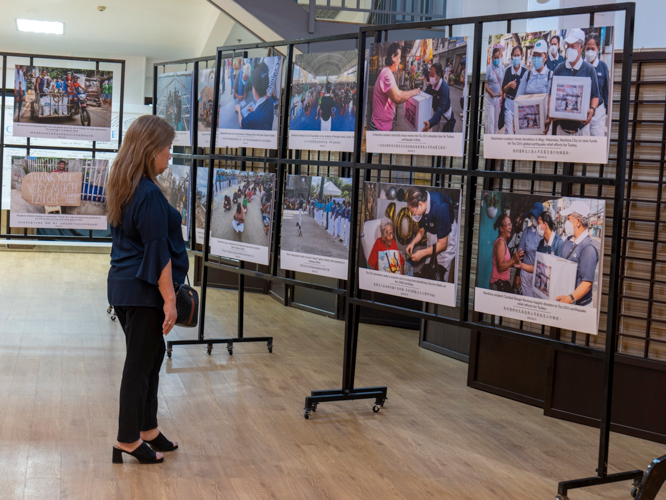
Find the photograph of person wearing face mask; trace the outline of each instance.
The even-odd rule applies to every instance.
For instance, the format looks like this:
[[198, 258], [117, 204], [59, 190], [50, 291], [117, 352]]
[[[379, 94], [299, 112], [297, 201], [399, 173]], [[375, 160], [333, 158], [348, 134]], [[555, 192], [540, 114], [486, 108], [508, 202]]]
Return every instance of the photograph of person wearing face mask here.
[[607, 112], [607, 105], [609, 101], [610, 73], [608, 67], [605, 62], [599, 59], [599, 55], [601, 46], [600, 37], [595, 32], [587, 35], [585, 43], [585, 61], [589, 63], [595, 68], [600, 95], [598, 105], [594, 114], [590, 122], [590, 136], [606, 136]]
[[550, 42], [548, 54], [547, 66], [550, 71], [552, 71], [560, 64], [564, 62], [564, 56], [560, 52], [561, 39], [559, 35], [554, 35], [550, 38]]
[[515, 46], [511, 51], [511, 68], [506, 70], [505, 76], [502, 84], [502, 88], [504, 99], [502, 104], [503, 112], [500, 117], [498, 127], [500, 129], [504, 128], [504, 133], [510, 135], [514, 134], [514, 100], [516, 96], [523, 77], [527, 71], [522, 62], [524, 52], [522, 46]]
[[[483, 193], [480, 215], [475, 297], [475, 311], [593, 334], [597, 334], [600, 303], [604, 232], [605, 202], [597, 199], [565, 198], [551, 198], [544, 196], [487, 191]], [[512, 251], [511, 242], [520, 229], [516, 223], [515, 214], [523, 214], [518, 220], [529, 222], [523, 230], [518, 247]]]
[[501, 61], [501, 49], [495, 46], [492, 53], [492, 64], [486, 69], [486, 76], [484, 100], [485, 128], [485, 133], [490, 134], [497, 134], [499, 129], [498, 125], [501, 107], [502, 89], [505, 73], [505, 68]]
[[429, 74], [429, 83], [424, 92], [432, 96], [432, 109], [433, 113], [432, 118], [423, 122], [424, 124], [422, 132], [453, 132], [456, 121], [453, 115], [450, 97], [449, 85], [443, 79], [443, 70], [441, 64], [435, 63], [430, 67]]
[[[550, 116], [550, 121], [555, 121], [556, 134], [580, 136], [591, 136], [589, 125], [599, 105], [600, 95], [596, 70], [590, 63], [584, 60], [583, 52], [585, 45], [585, 33], [579, 29], [569, 29], [565, 38], [566, 50], [566, 60], [555, 68], [553, 73], [554, 77], [575, 77], [581, 79], [581, 85], [576, 87], [575, 94], [584, 99], [584, 85], [590, 85], [590, 93], [589, 102], [582, 102], [581, 106], [587, 107], [586, 119], [581, 121], [577, 120], [556, 119]], [[554, 109], [558, 109], [558, 101], [564, 95], [568, 95], [567, 85], [556, 81], [553, 87], [553, 92], [550, 97], [550, 102], [555, 101]], [[567, 106], [565, 112], [576, 112], [582, 107], [571, 107]], [[549, 104], [549, 115], [553, 114], [552, 104]]]

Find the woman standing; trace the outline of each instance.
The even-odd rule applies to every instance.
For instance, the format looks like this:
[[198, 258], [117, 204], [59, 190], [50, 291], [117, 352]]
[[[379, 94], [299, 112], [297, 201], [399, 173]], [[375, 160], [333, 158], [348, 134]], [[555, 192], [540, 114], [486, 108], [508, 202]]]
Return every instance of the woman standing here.
[[[503, 114], [503, 121], [505, 130], [505, 134], [514, 135], [514, 100], [516, 96], [519, 85], [523, 76], [527, 70], [522, 64], [523, 48], [520, 46], [516, 46], [511, 50], [512, 60], [512, 65], [510, 69], [506, 71], [502, 86], [505, 98], [503, 104], [504, 113]], [[502, 122], [499, 127], [502, 128]]]
[[492, 264], [492, 268], [489, 289], [512, 294], [513, 290], [510, 281], [510, 268], [520, 263], [523, 254], [522, 250], [517, 250], [511, 257], [507, 243], [511, 236], [512, 228], [512, 224], [510, 218], [507, 214], [501, 214], [495, 222], [493, 227], [498, 231], [498, 236], [493, 245]]
[[501, 62], [501, 51], [497, 48], [493, 48], [492, 55], [492, 62], [486, 71], [485, 93], [484, 97], [485, 103], [485, 134], [497, 134], [501, 107], [502, 85], [505, 74], [505, 69]]
[[597, 79], [600, 97], [599, 98], [599, 103], [590, 122], [590, 136], [606, 136], [607, 107], [609, 96], [609, 71], [607, 65], [599, 59], [600, 47], [600, 38], [596, 33], [592, 33], [587, 36], [585, 44], [585, 60], [593, 66], [597, 75]]
[[394, 112], [396, 104], [404, 103], [412, 97], [417, 95], [422, 91], [419, 89], [415, 89], [408, 91], [401, 91], [398, 87], [394, 75], [400, 62], [402, 47], [396, 42], [389, 45], [384, 62], [385, 66], [381, 71], [374, 86], [373, 97], [372, 115], [369, 121], [368, 130], [375, 131], [391, 131], [393, 127]]
[[175, 134], [173, 128], [164, 120], [156, 116], [141, 116], [129, 127], [109, 177], [107, 203], [112, 235], [111, 266], [108, 277], [108, 300], [114, 307], [126, 338], [127, 351], [120, 391], [119, 429], [116, 444], [113, 448], [113, 463], [122, 463], [122, 453], [128, 453], [143, 463], [162, 463], [165, 457], [156, 451], [174, 451], [178, 446], [167, 439], [158, 429], [157, 418], [159, 372], [165, 353], [164, 336], [171, 332], [177, 318], [174, 283], [183, 283], [190, 266], [181, 230], [182, 219], [178, 211], [170, 206], [156, 177], [167, 169], [170, 158], [170, 148]]
[[237, 207], [233, 217], [232, 226], [235, 232], [237, 232], [240, 241], [242, 242], [242, 234], [244, 230], [245, 212], [242, 207], [241, 203], [237, 203]]

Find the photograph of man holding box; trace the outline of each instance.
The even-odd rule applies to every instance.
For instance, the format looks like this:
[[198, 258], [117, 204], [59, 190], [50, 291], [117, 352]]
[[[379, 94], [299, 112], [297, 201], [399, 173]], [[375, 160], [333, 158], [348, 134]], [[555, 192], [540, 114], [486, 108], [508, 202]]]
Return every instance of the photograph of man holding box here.
[[565, 233], [574, 239], [565, 240], [559, 256], [578, 265], [576, 276], [576, 288], [569, 294], [556, 297], [557, 301], [564, 303], [585, 306], [592, 304], [594, 278], [599, 258], [599, 253], [588, 231], [590, 223], [590, 207], [582, 201], [575, 201], [568, 208], [561, 211], [560, 215], [567, 218], [565, 225]]
[[443, 70], [440, 63], [434, 63], [429, 70], [429, 82], [424, 92], [432, 96], [432, 106], [433, 114], [431, 118], [423, 122], [424, 126], [421, 132], [426, 132], [430, 131], [437, 132], [453, 132], [456, 121], [453, 115], [451, 106], [449, 85], [443, 80]]
[[[587, 119], [583, 121], [556, 119], [550, 118], [550, 122], [555, 121], [556, 134], [567, 134], [577, 136], [590, 136], [590, 129], [589, 125], [599, 105], [600, 94], [599, 89], [596, 70], [592, 65], [584, 60], [583, 53], [585, 45], [585, 33], [580, 29], [569, 29], [565, 38], [566, 50], [566, 58], [565, 62], [558, 65], [553, 72], [553, 76], [559, 76], [585, 78], [589, 78], [591, 82], [591, 90], [589, 107], [587, 113]], [[553, 99], [552, 94], [550, 99]]]

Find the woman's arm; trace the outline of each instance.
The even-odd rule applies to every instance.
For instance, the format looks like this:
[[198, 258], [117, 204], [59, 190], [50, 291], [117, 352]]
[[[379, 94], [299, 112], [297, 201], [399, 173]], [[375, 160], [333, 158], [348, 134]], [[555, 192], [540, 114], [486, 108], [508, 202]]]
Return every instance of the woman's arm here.
[[158, 287], [164, 301], [164, 308], [165, 319], [162, 327], [164, 336], [168, 334], [174, 326], [177, 319], [176, 300], [174, 286], [172, 276], [172, 264], [170, 259], [169, 261], [162, 271], [158, 283]]
[[391, 86], [391, 87], [388, 93], [388, 97], [396, 104], [400, 104], [405, 102], [414, 96], [418, 95], [421, 91], [420, 89], [416, 89], [409, 91], [402, 91], [395, 86]]
[[506, 242], [500, 239], [500, 244], [495, 245], [495, 255], [497, 264], [498, 272], [501, 273], [512, 267], [515, 264], [517, 264], [522, 256], [518, 254], [523, 252], [520, 250], [516, 251], [512, 257], [507, 261], [504, 260], [505, 252], [505, 248]]

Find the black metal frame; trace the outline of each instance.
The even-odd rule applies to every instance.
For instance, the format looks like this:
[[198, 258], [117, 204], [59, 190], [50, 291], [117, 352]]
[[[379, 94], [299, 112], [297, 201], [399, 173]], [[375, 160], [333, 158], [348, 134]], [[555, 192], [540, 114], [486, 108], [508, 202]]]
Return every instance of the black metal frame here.
[[[122, 143], [125, 76], [125, 60], [96, 58], [1, 52], [2, 60], [2, 66], [5, 70], [2, 76], [2, 93], [0, 101], [0, 158], [0, 208], [2, 204], [2, 189], [4, 162], [4, 148], [26, 150], [26, 156], [30, 154], [30, 148], [57, 151], [79, 151], [83, 153], [91, 153], [94, 159], [97, 152], [104, 153], [118, 153]], [[9, 57], [18, 58], [28, 58], [30, 66], [34, 65], [34, 59], [95, 62], [98, 71], [100, 63], [121, 65], [118, 135], [118, 148], [97, 148], [96, 141], [89, 141], [93, 144], [90, 148], [74, 147], [31, 145], [31, 138], [26, 138], [26, 144], [5, 144], [5, 114], [7, 89], [6, 85], [7, 61]], [[27, 240], [32, 241], [99, 243], [111, 243], [111, 237], [94, 237], [91, 229], [88, 233], [88, 237], [74, 236], [39, 235], [27, 235], [27, 228], [23, 228], [23, 234], [10, 234], [10, 213], [8, 209], [7, 214], [6, 233], [0, 228], [0, 239], [10, 244], [10, 240], [16, 240], [16, 243], [23, 243]], [[41, 138], [35, 138], [38, 142]]]

